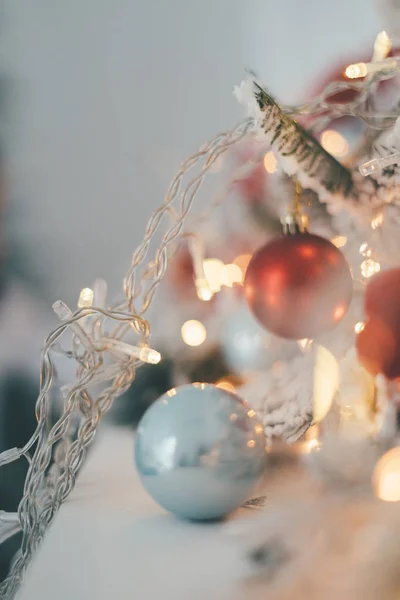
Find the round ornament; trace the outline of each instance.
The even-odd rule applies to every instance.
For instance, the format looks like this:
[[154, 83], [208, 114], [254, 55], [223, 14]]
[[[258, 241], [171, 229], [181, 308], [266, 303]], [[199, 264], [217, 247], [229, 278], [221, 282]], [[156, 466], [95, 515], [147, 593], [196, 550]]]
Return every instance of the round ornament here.
[[381, 272], [372, 277], [370, 282], [366, 288], [364, 301], [365, 305], [365, 311], [368, 317], [381, 320], [387, 324], [391, 328], [400, 332], [400, 268], [396, 268]]
[[368, 318], [363, 330], [357, 336], [356, 345], [358, 356], [360, 361], [368, 371], [374, 375], [381, 373], [389, 379], [400, 377], [400, 269], [396, 268], [379, 273], [373, 277], [367, 287], [365, 294], [365, 312]]
[[156, 502], [179, 517], [194, 520], [211, 520], [223, 517], [246, 501], [263, 473], [265, 465], [265, 439], [263, 427], [255, 417], [255, 411], [249, 410], [246, 404], [236, 395], [210, 384], [197, 383], [170, 390], [147, 410], [138, 426], [135, 445], [135, 461], [143, 485]]
[[221, 346], [223, 355], [226, 363], [229, 369], [236, 374], [241, 375], [262, 369], [269, 368], [276, 359], [276, 354], [272, 348], [272, 337], [257, 321], [246, 306], [241, 305], [238, 309], [229, 314], [227, 319], [223, 323], [221, 334]]
[[363, 330], [357, 335], [356, 342], [356, 346], [358, 357], [362, 365], [373, 375], [381, 373], [389, 379], [394, 379], [400, 376], [400, 340], [398, 334], [384, 321], [379, 319], [371, 318], [366, 323]]
[[281, 337], [292, 339], [313, 338], [332, 328], [339, 323], [347, 311], [352, 297], [353, 282], [349, 267], [342, 253], [328, 239], [312, 234], [304, 233], [283, 236], [273, 240], [265, 245], [255, 253], [247, 269], [244, 287], [247, 301], [254, 315], [267, 330]]

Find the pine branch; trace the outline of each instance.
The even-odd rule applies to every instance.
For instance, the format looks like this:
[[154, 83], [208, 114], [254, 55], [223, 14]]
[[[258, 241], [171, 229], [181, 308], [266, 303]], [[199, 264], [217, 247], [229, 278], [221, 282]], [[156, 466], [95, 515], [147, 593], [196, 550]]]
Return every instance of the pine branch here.
[[303, 128], [294, 120], [283, 112], [277, 103], [265, 90], [255, 83], [256, 88], [255, 97], [259, 107], [263, 114], [263, 119], [260, 125], [274, 151], [283, 159], [293, 159], [293, 164], [289, 165], [288, 174], [295, 174], [306, 179], [308, 187], [319, 193], [321, 186], [330, 194], [340, 194], [346, 197], [353, 195], [354, 185], [351, 172], [342, 165], [331, 155]]

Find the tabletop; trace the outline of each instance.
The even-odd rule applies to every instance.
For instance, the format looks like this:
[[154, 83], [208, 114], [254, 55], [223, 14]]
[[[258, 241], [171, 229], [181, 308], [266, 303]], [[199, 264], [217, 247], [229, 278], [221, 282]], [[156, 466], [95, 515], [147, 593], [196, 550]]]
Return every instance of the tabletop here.
[[[61, 508], [45, 539], [30, 566], [24, 583], [17, 596], [18, 600], [91, 600], [116, 599], [121, 600], [170, 598], [176, 600], [199, 599], [252, 599], [245, 581], [247, 567], [243, 558], [243, 551], [232, 534], [232, 520], [213, 524], [192, 523], [179, 520], [166, 512], [151, 499], [141, 484], [133, 462], [134, 433], [130, 430], [107, 426], [100, 432], [71, 495]], [[235, 513], [234, 520], [247, 517], [252, 511], [241, 509]]]

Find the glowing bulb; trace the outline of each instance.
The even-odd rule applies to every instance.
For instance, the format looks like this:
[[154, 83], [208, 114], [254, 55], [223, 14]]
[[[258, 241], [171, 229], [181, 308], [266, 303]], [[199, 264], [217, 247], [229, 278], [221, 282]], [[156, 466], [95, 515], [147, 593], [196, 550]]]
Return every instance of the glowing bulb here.
[[298, 344], [303, 350], [308, 349], [310, 348], [312, 344], [312, 340], [307, 338], [302, 339], [298, 340]]
[[372, 255], [372, 251], [369, 247], [367, 243], [363, 243], [360, 247], [359, 251], [361, 255], [366, 256], [364, 257], [369, 257]]
[[80, 308], [91, 307], [93, 304], [94, 297], [94, 293], [92, 289], [88, 288], [83, 288], [80, 293], [78, 301], [78, 307]]
[[347, 242], [347, 237], [339, 235], [337, 236], [336, 236], [330, 241], [338, 248], [345, 246]]
[[271, 151], [270, 151], [265, 155], [264, 160], [264, 166], [267, 172], [271, 174], [277, 171], [277, 160], [273, 152]]
[[237, 266], [241, 269], [242, 273], [242, 281], [244, 280], [247, 269], [248, 266], [251, 260], [252, 256], [251, 254], [244, 254], [240, 255], [234, 259], [233, 264]]
[[373, 61], [377, 61], [382, 60], [387, 57], [392, 47], [392, 43], [386, 31], [382, 30], [377, 36], [374, 44]]
[[321, 144], [325, 150], [334, 156], [339, 157], [343, 157], [347, 155], [349, 150], [349, 147], [345, 137], [336, 131], [332, 130], [327, 130], [322, 133], [321, 138]]
[[252, 439], [247, 442], [247, 446], [250, 448], [254, 448], [256, 444], [255, 440]]
[[222, 284], [228, 287], [232, 287], [236, 283], [241, 284], [243, 279], [243, 275], [242, 271], [238, 265], [232, 263], [232, 264], [226, 264], [222, 273]]
[[360, 321], [361, 322], [357, 322], [354, 328], [356, 334], [357, 334], [361, 333], [364, 329], [365, 327], [365, 323]]
[[214, 293], [219, 292], [221, 288], [222, 284], [223, 274], [224, 268], [224, 264], [221, 260], [217, 259], [205, 259], [203, 263], [204, 274], [207, 280], [210, 291]]
[[372, 481], [376, 496], [383, 501], [392, 502], [400, 501], [400, 447], [395, 447], [383, 455], [378, 462], [373, 472]]
[[198, 346], [202, 344], [205, 340], [207, 336], [206, 329], [202, 323], [196, 320], [189, 320], [184, 323], [181, 329], [181, 335], [184, 343], [190, 346]]
[[345, 74], [347, 78], [352, 79], [363, 77], [367, 74], [367, 70], [366, 65], [365, 63], [355, 63], [357, 64], [352, 64], [347, 67], [345, 71]]
[[250, 418], [254, 418], [252, 417], [256, 416], [256, 411], [255, 411], [252, 409], [251, 409], [247, 412], [247, 416]]
[[143, 346], [145, 347], [140, 348], [139, 355], [139, 359], [149, 364], [158, 364], [161, 360], [161, 354], [157, 351], [148, 347]]
[[195, 281], [195, 285], [198, 298], [203, 301], [209, 301], [213, 297], [213, 293], [210, 288], [206, 279], [202, 278], [200, 279], [196, 279]]
[[[222, 378], [215, 384], [217, 388], [223, 389], [229, 392], [235, 392], [235, 387], [231, 381], [227, 378]], [[237, 419], [237, 415], [235, 415], [236, 417]]]
[[372, 229], [376, 229], [382, 225], [384, 220], [384, 216], [382, 212], [379, 213], [379, 214], [374, 217], [371, 221], [371, 225]]
[[368, 258], [361, 263], [361, 273], [364, 278], [369, 278], [371, 277], [380, 271], [380, 263], [377, 262], [370, 258]]
[[313, 402], [314, 406], [313, 411], [313, 422], [318, 423], [326, 416], [330, 409], [335, 395], [339, 388], [339, 384], [340, 376], [338, 363], [332, 353], [322, 346], [317, 346], [316, 355], [316, 361], [314, 371], [314, 375]]

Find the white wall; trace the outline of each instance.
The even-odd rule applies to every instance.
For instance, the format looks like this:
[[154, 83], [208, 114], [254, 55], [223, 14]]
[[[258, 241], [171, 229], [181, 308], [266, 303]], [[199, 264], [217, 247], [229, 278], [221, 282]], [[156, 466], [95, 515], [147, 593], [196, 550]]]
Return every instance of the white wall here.
[[2, 60], [5, 70], [15, 79], [14, 115], [10, 123], [13, 200], [23, 205], [24, 222], [19, 224], [19, 234], [25, 236], [38, 262], [44, 253], [54, 296], [73, 302], [79, 289], [102, 274], [115, 293], [152, 209], [160, 203], [169, 181], [180, 162], [214, 133], [237, 122], [242, 115], [231, 94], [232, 86], [240, 81], [247, 66], [259, 72], [271, 91], [286, 101], [293, 100], [330, 60], [371, 44], [381, 25], [370, 1], [362, 0], [328, 2], [323, 0], [126, 0], [15, 0], [3, 3]]

